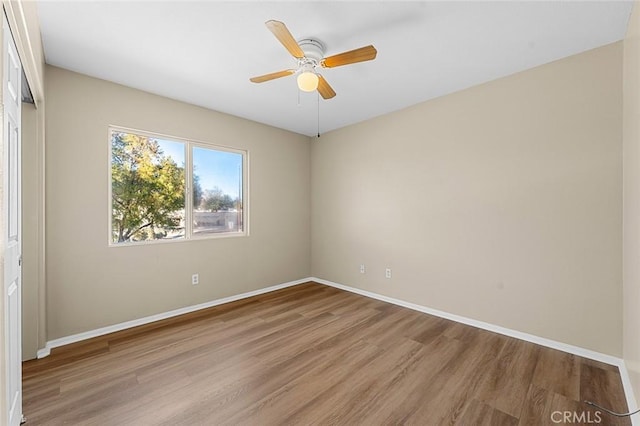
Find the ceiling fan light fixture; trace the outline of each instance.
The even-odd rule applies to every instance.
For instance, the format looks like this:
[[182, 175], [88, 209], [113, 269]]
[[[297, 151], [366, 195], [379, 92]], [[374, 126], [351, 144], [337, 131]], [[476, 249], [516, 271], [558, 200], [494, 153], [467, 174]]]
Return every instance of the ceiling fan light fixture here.
[[318, 88], [318, 84], [319, 80], [318, 76], [315, 72], [311, 71], [305, 71], [300, 73], [297, 78], [297, 82], [299, 89], [306, 92], [310, 92], [314, 91]]
[[297, 83], [300, 91], [311, 92], [317, 90], [320, 96], [326, 100], [335, 97], [336, 93], [323, 76], [316, 73], [316, 69], [332, 68], [375, 59], [377, 54], [375, 47], [371, 45], [325, 57], [325, 45], [316, 38], [305, 38], [297, 41], [291, 34], [284, 23], [276, 20], [270, 20], [264, 23], [277, 39], [297, 61], [297, 68], [284, 70], [250, 78], [252, 83], [261, 83], [297, 73]]

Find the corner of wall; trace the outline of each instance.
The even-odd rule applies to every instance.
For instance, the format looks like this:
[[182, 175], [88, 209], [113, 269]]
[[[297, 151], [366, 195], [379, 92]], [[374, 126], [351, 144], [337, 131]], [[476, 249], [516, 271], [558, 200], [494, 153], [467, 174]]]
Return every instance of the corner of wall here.
[[[630, 384], [636, 396], [640, 396], [640, 265], [638, 261], [640, 254], [640, 62], [640, 2], [635, 0], [624, 41], [623, 64], [623, 221], [623, 356], [630, 380]], [[640, 404], [635, 398], [635, 407], [629, 406], [632, 410]]]

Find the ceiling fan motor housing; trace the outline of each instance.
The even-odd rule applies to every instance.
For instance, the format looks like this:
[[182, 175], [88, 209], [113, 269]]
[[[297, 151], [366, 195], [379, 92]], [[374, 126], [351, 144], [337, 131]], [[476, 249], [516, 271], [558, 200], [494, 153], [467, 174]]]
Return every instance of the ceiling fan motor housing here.
[[310, 60], [313, 64], [313, 66], [317, 66], [324, 57], [325, 47], [323, 43], [316, 39], [305, 38], [298, 41], [298, 44], [304, 53], [306, 59]]

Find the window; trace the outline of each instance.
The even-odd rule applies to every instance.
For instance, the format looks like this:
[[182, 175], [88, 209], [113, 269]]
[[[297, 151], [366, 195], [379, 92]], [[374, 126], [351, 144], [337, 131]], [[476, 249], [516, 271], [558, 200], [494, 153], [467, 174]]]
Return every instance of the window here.
[[110, 132], [110, 191], [111, 199], [110, 244], [117, 244], [159, 240], [179, 240], [217, 236], [245, 235], [246, 225], [245, 191], [246, 152], [182, 140], [177, 140], [136, 131], [131, 131], [113, 128]]

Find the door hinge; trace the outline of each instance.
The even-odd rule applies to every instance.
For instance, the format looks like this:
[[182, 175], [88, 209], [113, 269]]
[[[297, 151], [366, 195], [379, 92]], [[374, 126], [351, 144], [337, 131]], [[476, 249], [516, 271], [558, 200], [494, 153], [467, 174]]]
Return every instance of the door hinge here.
[[21, 266], [22, 264], [22, 256], [23, 255], [19, 256], [18, 261], [18, 265]]

